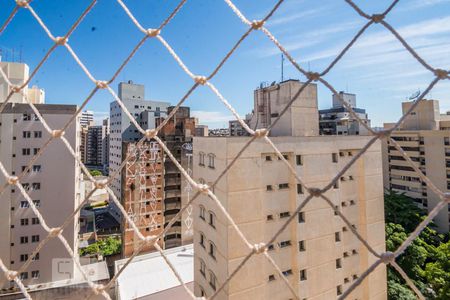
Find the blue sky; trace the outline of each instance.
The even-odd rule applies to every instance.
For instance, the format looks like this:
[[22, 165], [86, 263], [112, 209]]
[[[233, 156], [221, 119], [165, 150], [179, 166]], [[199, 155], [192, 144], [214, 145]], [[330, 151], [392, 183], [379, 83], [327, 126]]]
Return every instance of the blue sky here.
[[[425, 89], [434, 76], [418, 63], [381, 24], [371, 27], [325, 78], [337, 89], [356, 93], [358, 106], [367, 109], [374, 126], [399, 119], [401, 112], [401, 102], [416, 91]], [[322, 71], [364, 24], [364, 20], [342, 0], [286, 0], [266, 25], [302, 66], [313, 71]], [[208, 75], [247, 28], [222, 0], [188, 0], [177, 16], [161, 33], [194, 74]], [[69, 39], [69, 43], [94, 76], [101, 80], [108, 80], [143, 36], [134, 25], [117, 2], [112, 0], [100, 0]], [[242, 116], [251, 111], [253, 104], [253, 89], [263, 82], [280, 81], [280, 53], [262, 32], [254, 32], [238, 49], [212, 82]], [[450, 0], [410, 0], [400, 2], [387, 19], [431, 66], [450, 69]], [[115, 90], [119, 82], [129, 80], [146, 85], [146, 99], [165, 100], [175, 104], [192, 85], [192, 80], [181, 69], [163, 46], [156, 39], [150, 39], [138, 52], [112, 85]], [[66, 49], [60, 46], [36, 75], [32, 82], [45, 90], [47, 103], [80, 104], [93, 88], [93, 84], [74, 61]], [[3, 50], [3, 60], [11, 60], [14, 48], [17, 61], [22, 48], [22, 60], [33, 69], [52, 45], [46, 34], [27, 10], [22, 9], [0, 37], [0, 46]], [[63, 35], [91, 1], [84, 0], [41, 0], [32, 2], [32, 6], [55, 36]], [[202, 122], [214, 127], [224, 126], [232, 115], [205, 85], [196, 90], [186, 102]], [[126, 4], [144, 27], [155, 28], [173, 10], [178, 1], [147, 1], [127, 0]], [[251, 20], [263, 17], [274, 4], [276, 0], [234, 0], [235, 5]], [[97, 119], [106, 116], [112, 96], [102, 89], [91, 101], [87, 108], [97, 112]], [[450, 110], [450, 81], [440, 81], [432, 91], [431, 98], [440, 100], [441, 111]], [[391, 1], [360, 1], [354, 1], [370, 14], [382, 12]], [[319, 109], [331, 106], [331, 92], [319, 84]], [[14, 1], [0, 0], [0, 24], [4, 21], [13, 7]], [[285, 78], [306, 79], [285, 61]]]

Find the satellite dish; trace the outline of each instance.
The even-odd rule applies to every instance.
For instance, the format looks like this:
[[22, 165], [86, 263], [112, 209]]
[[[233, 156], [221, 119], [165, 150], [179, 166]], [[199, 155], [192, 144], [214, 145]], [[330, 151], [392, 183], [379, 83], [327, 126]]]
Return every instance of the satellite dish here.
[[411, 95], [408, 99], [411, 100], [415, 99], [419, 97], [421, 93], [419, 89], [418, 91], [417, 91]]

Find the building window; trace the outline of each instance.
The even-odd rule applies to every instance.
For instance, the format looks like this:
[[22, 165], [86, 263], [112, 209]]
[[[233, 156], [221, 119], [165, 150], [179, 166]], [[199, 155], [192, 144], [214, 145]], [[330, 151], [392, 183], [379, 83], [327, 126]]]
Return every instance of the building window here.
[[38, 235], [32, 235], [32, 237], [31, 242], [34, 243], [35, 243], [40, 241], [40, 236]]
[[28, 218], [22, 218], [24, 219], [20, 219], [21, 226], [25, 226], [29, 225], [29, 222]]
[[267, 215], [267, 221], [272, 221], [273, 219], [273, 215]]
[[205, 237], [203, 233], [200, 233], [200, 240], [199, 242], [202, 247], [205, 248]]
[[332, 161], [333, 163], [337, 163], [338, 161], [338, 154], [336, 153], [332, 153]]
[[270, 155], [266, 155], [265, 158], [266, 161], [272, 161], [272, 156]]
[[305, 245], [305, 241], [303, 240], [301, 241], [299, 241], [299, 251], [301, 252], [306, 251]]
[[342, 293], [342, 287], [343, 286], [339, 285], [336, 287], [337, 295], [341, 295]]
[[279, 189], [288, 189], [289, 188], [289, 184], [287, 183], [282, 183], [278, 185]]
[[340, 242], [341, 240], [340, 232], [335, 232], [335, 242]]
[[301, 155], [296, 155], [296, 164], [299, 165], [303, 165], [303, 159]]
[[32, 225], [36, 225], [40, 224], [40, 222], [38, 218], [37, 217], [33, 217], [32, 220]]
[[280, 219], [281, 218], [285, 218], [290, 216], [290, 212], [283, 212], [279, 214]]
[[208, 155], [208, 161], [209, 159], [208, 166], [210, 168], [215, 168], [215, 155], [211, 153], [209, 154]]
[[288, 276], [292, 275], [292, 269], [287, 269], [289, 270], [282, 271], [282, 273], [284, 276]]
[[41, 184], [39, 183], [33, 183], [32, 186], [33, 190], [40, 190], [41, 188]]
[[341, 259], [336, 259], [336, 269], [338, 269], [342, 268], [342, 263]]
[[31, 121], [31, 114], [25, 113], [23, 115], [23, 121]]
[[23, 148], [22, 151], [22, 155], [26, 156], [30, 155], [30, 152], [31, 154], [30, 148]]
[[305, 213], [303, 212], [299, 212], [298, 215], [298, 222], [300, 223], [304, 223], [305, 221]]
[[297, 194], [303, 194], [304, 193], [303, 188], [304, 187], [300, 184], [297, 184]]
[[271, 282], [269, 281], [274, 281], [275, 279], [275, 275], [272, 274], [268, 276], [268, 281]]
[[36, 271], [32, 271], [31, 274], [32, 278], [35, 279], [39, 278], [39, 274], [40, 276], [39, 271], [40, 270], [34, 270]]
[[337, 216], [339, 215], [339, 206], [335, 205], [337, 206], [334, 206], [334, 215]]
[[211, 211], [208, 212], [209, 216], [209, 225], [214, 228], [215, 228], [215, 216], [213, 212]]
[[205, 220], [205, 207], [201, 205], [200, 206], [200, 213], [199, 217], [204, 220]]
[[21, 272], [20, 274], [20, 278], [21, 280], [25, 280], [28, 279], [28, 272]]
[[213, 242], [210, 241], [209, 244], [209, 254], [212, 258], [216, 259], [216, 247]]
[[36, 254], [33, 258], [32, 256], [32, 261], [40, 260], [39, 259], [39, 252], [37, 253]]
[[210, 271], [209, 274], [210, 274], [210, 278], [209, 283], [213, 290], [215, 291], [216, 289], [216, 285], [217, 281], [216, 277], [212, 271]]
[[20, 201], [20, 208], [28, 208], [29, 207], [29, 203], [26, 201]]
[[34, 138], [42, 138], [42, 131], [34, 131]]
[[285, 241], [283, 241], [279, 243], [279, 247], [282, 248], [286, 247], [291, 246], [291, 241], [289, 240]]
[[304, 281], [307, 280], [307, 273], [306, 269], [304, 269], [300, 271], [300, 281]]
[[21, 236], [20, 238], [20, 242], [21, 244], [25, 244], [28, 243], [28, 236]]
[[41, 172], [41, 165], [33, 165], [32, 170], [34, 172]]
[[206, 266], [205, 262], [201, 259], [200, 260], [200, 272], [205, 278], [206, 276]]
[[40, 150], [40, 148], [33, 148], [33, 154], [36, 155]]
[[199, 164], [200, 166], [204, 166], [205, 164], [205, 153], [201, 152], [199, 154]]
[[271, 244], [269, 246], [268, 244], [267, 250], [270, 251], [274, 250], [274, 246], [275, 245]]
[[24, 139], [31, 138], [31, 132], [29, 131], [23, 131], [23, 137]]
[[267, 185], [266, 188], [267, 191], [272, 191], [273, 190], [272, 185]]
[[23, 262], [28, 260], [28, 254], [21, 254], [20, 257], [20, 261]]

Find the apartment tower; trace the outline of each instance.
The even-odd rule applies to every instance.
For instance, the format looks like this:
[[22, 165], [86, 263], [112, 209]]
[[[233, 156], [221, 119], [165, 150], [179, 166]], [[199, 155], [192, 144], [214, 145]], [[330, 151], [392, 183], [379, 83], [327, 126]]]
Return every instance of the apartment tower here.
[[[79, 181], [80, 168], [60, 139], [52, 142], [32, 165], [28, 172], [20, 181], [49, 227], [59, 227], [71, 215], [80, 202]], [[2, 241], [0, 245], [0, 258], [9, 270], [18, 270], [30, 258], [32, 253], [41, 241], [49, 234], [44, 230], [29, 204], [16, 186], [8, 186], [0, 196], [0, 234]], [[10, 100], [0, 115], [0, 161], [8, 173], [13, 176], [19, 176], [25, 169], [29, 162], [50, 137], [43, 125], [24, 99], [15, 94]], [[62, 243], [57, 239], [50, 239], [34, 258], [26, 270], [19, 275], [25, 285], [29, 287], [68, 278], [63, 275], [74, 274], [74, 264]], [[35, 102], [36, 107], [51, 128], [59, 129], [63, 127], [77, 111], [77, 105], [44, 104], [44, 93], [36, 88], [26, 89], [29, 101]], [[0, 66], [14, 83], [25, 82], [29, 76], [27, 64], [9, 63], [2, 62]], [[71, 248], [77, 253], [78, 216], [76, 215], [62, 233]], [[79, 147], [79, 118], [68, 126], [64, 136], [76, 152]], [[51, 272], [55, 262], [54, 258], [64, 260], [64, 265], [60, 273]], [[7, 85], [0, 76], [0, 103], [5, 101], [4, 87]], [[5, 280], [2, 288], [9, 292], [15, 289], [14, 283]], [[5, 176], [0, 176], [0, 185], [4, 186], [7, 182]], [[6, 279], [0, 271], [0, 280]]]
[[362, 125], [358, 119], [351, 115], [349, 109], [347, 109], [339, 99], [340, 96], [346, 104], [351, 107], [354, 113], [370, 128], [370, 121], [366, 112], [365, 109], [358, 108], [356, 105], [356, 95], [354, 94], [346, 93], [341, 91], [338, 95], [333, 95], [332, 102], [332, 108], [329, 109], [319, 110], [319, 119], [320, 135], [368, 135], [368, 130]]
[[[166, 116], [168, 104], [167, 102], [145, 100], [145, 85], [135, 84], [131, 81], [119, 83], [118, 92], [118, 96], [131, 115], [142, 128], [146, 129], [150, 129], [154, 128], [155, 118]], [[109, 150], [109, 174], [113, 173], [118, 170], [121, 165], [124, 158], [122, 146], [122, 142], [133, 142], [141, 139], [142, 135], [136, 128], [117, 101], [113, 101], [110, 105], [110, 127]], [[122, 176], [115, 176], [111, 184], [111, 188], [117, 197], [121, 198]]]
[[[155, 141], [147, 141], [140, 145], [135, 142], [123, 142], [124, 156], [127, 155], [131, 158], [125, 163], [125, 170], [122, 174], [122, 197], [125, 209], [132, 218], [143, 236], [158, 235], [175, 216], [190, 197], [192, 189], [172, 160], [165, 154], [159, 144]], [[195, 119], [190, 117], [190, 109], [186, 107], [180, 107], [175, 114], [162, 128], [158, 134], [178, 162], [189, 172], [192, 167], [192, 135], [195, 129]], [[175, 222], [160, 242], [160, 246], [167, 249], [183, 245], [193, 241], [192, 208], [184, 213], [180, 219]], [[127, 221], [123, 219], [123, 257], [129, 257], [137, 248], [142, 252], [149, 252], [155, 250], [151, 245], [141, 248], [141, 242], [133, 228]], [[159, 126], [165, 119], [161, 117], [155, 120], [155, 126]], [[168, 107], [169, 114], [175, 107]]]
[[[406, 118], [399, 130], [393, 131], [391, 136], [402, 148], [421, 171], [442, 191], [450, 192], [450, 113], [440, 114], [439, 104], [438, 100], [422, 100], [412, 112]], [[402, 193], [414, 199], [417, 205], [429, 212], [436, 206], [440, 199], [431, 189], [427, 188], [426, 183], [422, 181], [417, 173], [389, 141], [383, 140], [383, 163], [384, 185], [386, 189]], [[448, 210], [441, 210], [434, 219], [439, 231], [445, 233], [450, 230], [450, 205]], [[415, 102], [403, 102], [401, 112], [406, 113]], [[392, 124], [385, 123], [385, 129], [391, 128]]]
[[[268, 248], [268, 253], [276, 263], [295, 290], [300, 299], [337, 299], [376, 259], [359, 241], [333, 209], [340, 210], [372, 247], [381, 252], [385, 250], [382, 172], [380, 143], [376, 142], [339, 180], [325, 195], [333, 202], [333, 208], [321, 198], [313, 198]], [[306, 188], [299, 183], [269, 145], [263, 139], [256, 139], [242, 154], [212, 190], [251, 244], [266, 242], [275, 234], [308, 195]], [[287, 112], [273, 128], [271, 139], [308, 187], [322, 188], [362, 149], [370, 138], [362, 136], [319, 136], [317, 101], [317, 85], [309, 84]], [[194, 207], [194, 247], [195, 251], [194, 270], [195, 292], [197, 296], [211, 296], [225, 281], [251, 250], [246, 246], [216, 203], [205, 195], [200, 195]], [[217, 299], [294, 299], [280, 276], [263, 255], [254, 255], [218, 295]], [[250, 137], [194, 137], [194, 176], [196, 181], [211, 185], [242, 149]], [[253, 114], [249, 118], [254, 129], [269, 126], [304, 83], [292, 79], [269, 87], [262, 87], [255, 92], [255, 105]], [[384, 266], [379, 266], [350, 295], [350, 299], [386, 299], [386, 272]]]

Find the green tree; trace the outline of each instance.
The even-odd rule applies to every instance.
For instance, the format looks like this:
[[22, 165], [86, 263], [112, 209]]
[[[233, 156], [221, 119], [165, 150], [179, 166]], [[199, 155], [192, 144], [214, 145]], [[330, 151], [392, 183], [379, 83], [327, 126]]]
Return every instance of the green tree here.
[[[440, 299], [438, 300], [450, 299], [450, 245], [448, 239], [448, 235], [438, 234], [434, 228], [434, 224], [430, 223], [396, 260], [396, 261], [424, 295], [429, 299]], [[394, 252], [402, 244], [422, 220], [426, 217], [424, 212], [415, 205], [413, 200], [402, 194], [391, 192], [385, 194], [386, 242], [386, 250]], [[411, 298], [412, 292], [397, 272], [393, 268], [388, 268], [388, 298], [393, 300], [396, 299], [415, 299], [415, 297]]]
[[384, 200], [385, 208], [385, 222], [390, 223], [401, 224], [405, 228], [406, 232], [412, 232], [417, 226], [421, 222], [423, 215], [424, 217], [425, 212], [419, 208], [414, 204], [414, 200], [402, 194], [397, 193], [392, 191], [390, 191], [385, 194]]
[[109, 236], [105, 239], [101, 239], [85, 248], [80, 249], [80, 255], [82, 256], [100, 254], [104, 256], [108, 256], [118, 254], [121, 252], [121, 239], [117, 237], [118, 238]]
[[450, 242], [448, 241], [436, 248], [432, 258], [433, 261], [426, 264], [425, 269], [423, 272], [423, 275], [431, 288], [436, 294], [436, 299], [442, 300], [446, 299], [450, 299]]
[[102, 172], [98, 170], [91, 170], [89, 171], [90, 175], [95, 177], [96, 176], [103, 176]]

